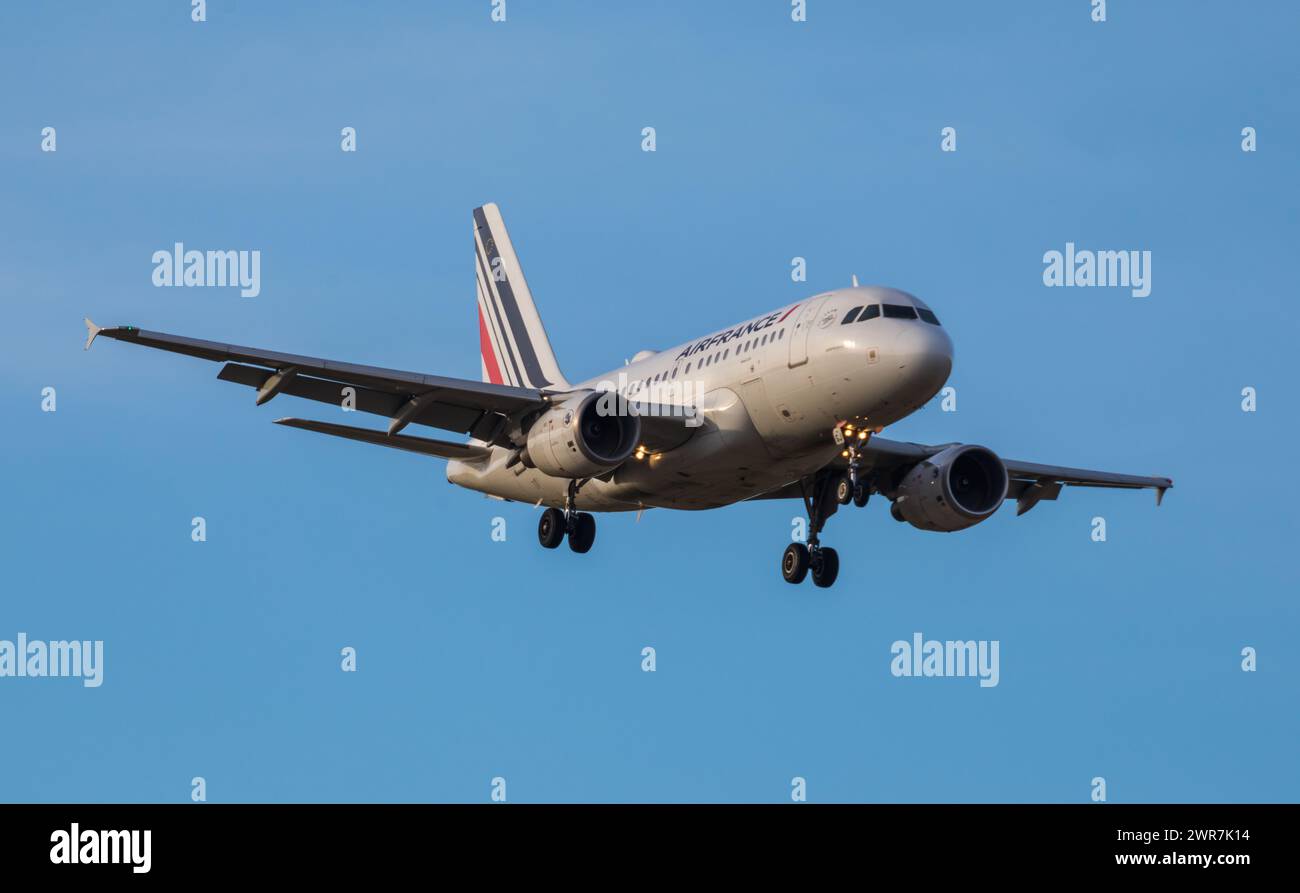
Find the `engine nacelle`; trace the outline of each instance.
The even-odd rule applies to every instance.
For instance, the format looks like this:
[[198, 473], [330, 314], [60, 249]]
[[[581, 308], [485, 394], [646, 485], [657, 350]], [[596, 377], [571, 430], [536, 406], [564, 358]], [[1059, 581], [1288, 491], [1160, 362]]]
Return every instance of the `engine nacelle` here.
[[919, 463], [906, 474], [897, 488], [892, 509], [896, 517], [924, 530], [949, 532], [968, 528], [990, 517], [1005, 500], [1008, 488], [1008, 472], [999, 457], [987, 448], [971, 445], [954, 445]]
[[602, 400], [600, 391], [574, 397], [549, 409], [536, 420], [528, 431], [525, 449], [521, 458], [525, 465], [536, 468], [551, 476], [571, 479], [592, 477], [613, 469], [628, 459], [636, 449], [641, 437], [641, 421], [637, 415], [605, 413], [611, 403], [627, 406], [620, 401]]

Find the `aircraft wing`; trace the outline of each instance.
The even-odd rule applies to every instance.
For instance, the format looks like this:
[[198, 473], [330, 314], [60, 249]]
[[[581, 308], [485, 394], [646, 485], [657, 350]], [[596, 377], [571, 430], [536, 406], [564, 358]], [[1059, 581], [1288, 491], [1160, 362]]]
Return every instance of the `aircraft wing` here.
[[[346, 398], [356, 410], [390, 418], [387, 435], [379, 431], [293, 419], [278, 422], [293, 427], [448, 458], [480, 458], [477, 447], [467, 452], [445, 442], [396, 435], [411, 422], [456, 432], [506, 448], [521, 446], [510, 441], [511, 421], [547, 406], [555, 398], [568, 396], [569, 390], [554, 391], [461, 379], [360, 365], [142, 330], [133, 326], [99, 327], [87, 318], [87, 350], [98, 336], [223, 363], [218, 379], [257, 388], [256, 405], [262, 405], [281, 393], [340, 406]], [[661, 452], [676, 448], [690, 438], [695, 430], [680, 413], [642, 415], [643, 442], [648, 450]]]
[[373, 367], [246, 347], [142, 330], [133, 326], [99, 327], [88, 319], [86, 350], [98, 336], [224, 363], [217, 378], [256, 388], [258, 406], [283, 393], [339, 406], [348, 398], [357, 411], [390, 417], [389, 434], [395, 434], [411, 422], [469, 435], [484, 442], [510, 445], [505, 433], [509, 417], [546, 406], [548, 394], [542, 390]]
[[[1063, 486], [1073, 486], [1155, 490], [1158, 506], [1165, 491], [1173, 487], [1172, 480], [1164, 477], [1131, 475], [1033, 463], [1002, 458], [1009, 477], [1008, 498], [1018, 501], [1017, 514], [1022, 514], [1042, 500], [1055, 500]], [[873, 435], [863, 449], [863, 467], [868, 473], [885, 474], [901, 473], [917, 463], [955, 444], [927, 445], [890, 440]], [[803, 498], [797, 481], [757, 498]], [[838, 455], [830, 466], [847, 470], [848, 460]]]

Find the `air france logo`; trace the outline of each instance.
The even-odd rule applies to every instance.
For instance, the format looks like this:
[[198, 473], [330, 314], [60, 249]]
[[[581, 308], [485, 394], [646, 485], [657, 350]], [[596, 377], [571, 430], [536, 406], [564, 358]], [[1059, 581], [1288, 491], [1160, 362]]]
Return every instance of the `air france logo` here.
[[677, 355], [676, 360], [680, 360], [720, 345], [729, 343], [737, 339], [760, 332], [784, 320], [796, 308], [791, 308], [783, 313], [779, 311], [738, 326], [702, 340], [683, 350]]
[[53, 844], [50, 853], [50, 859], [53, 864], [131, 864], [133, 873], [139, 874], [148, 873], [151, 867], [151, 830], [81, 830], [78, 823], [72, 823], [69, 830], [58, 830], [52, 833], [50, 839]]

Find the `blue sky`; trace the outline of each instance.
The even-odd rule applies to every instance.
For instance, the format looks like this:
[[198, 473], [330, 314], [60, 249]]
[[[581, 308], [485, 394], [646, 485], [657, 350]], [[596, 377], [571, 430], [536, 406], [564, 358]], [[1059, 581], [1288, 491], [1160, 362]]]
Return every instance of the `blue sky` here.
[[[1087, 801], [1099, 775], [1112, 802], [1300, 799], [1298, 703], [1294, 358], [1299, 10], [1288, 4], [1109, 3], [1107, 23], [1091, 23], [1088, 3], [811, 3], [800, 25], [782, 1], [630, 5], [509, 0], [507, 22], [491, 23], [488, 1], [368, 5], [212, 2], [201, 25], [174, 1], [0, 8], [0, 253], [7, 346], [0, 354], [5, 564], [0, 638], [104, 639], [104, 685], [91, 690], [70, 679], [0, 679], [0, 801], [188, 801], [191, 777], [205, 777], [210, 801], [484, 801], [500, 775], [512, 801], [788, 801], [792, 776], [806, 777], [809, 801]], [[832, 591], [782, 583], [777, 564], [798, 505], [766, 502], [712, 512], [603, 517], [590, 555], [540, 549], [532, 507], [492, 502], [446, 484], [442, 462], [271, 426], [283, 414], [331, 419], [328, 408], [286, 398], [256, 409], [250, 391], [214, 380], [218, 365], [103, 341], [83, 354], [81, 318], [416, 371], [478, 377], [470, 208], [499, 202], [565, 373], [573, 380], [858, 277], [915, 292], [936, 309], [956, 343], [957, 412], [930, 405], [886, 433], [905, 440], [978, 442], [1012, 458], [1173, 477], [1177, 485], [1157, 511], [1150, 494], [1074, 490], [1018, 519], [1010, 507], [963, 534], [935, 535], [892, 522], [883, 499], [831, 519], [824, 540], [841, 552], [841, 580]], [[262, 250], [262, 292], [152, 288], [150, 256], [173, 244]], [[1001, 683], [892, 677], [889, 644], [919, 631], [932, 638], [999, 640]], [[1153, 293], [1042, 286], [1042, 253], [1066, 245], [1152, 251]], [[357, 128], [358, 152], [340, 152], [341, 127]], [[358, 649], [358, 672], [340, 672], [342, 647]], [[1259, 151], [1241, 152], [1242, 127], [1257, 127]], [[39, 151], [44, 126], [57, 127], [57, 153]], [[808, 282], [790, 281], [792, 257], [807, 258]], [[940, 152], [942, 127], [957, 128], [958, 151]], [[642, 127], [657, 128], [657, 152], [640, 151]], [[657, 672], [640, 672], [642, 647], [657, 649]], [[207, 542], [190, 541], [194, 515], [207, 519]], [[41, 412], [42, 388], [57, 388], [57, 412]], [[1245, 646], [1258, 649], [1258, 672], [1241, 671]], [[1240, 410], [1246, 386], [1258, 389], [1258, 412]], [[1090, 540], [1093, 517], [1107, 519], [1107, 542]], [[506, 518], [508, 541], [491, 541], [493, 517]]]

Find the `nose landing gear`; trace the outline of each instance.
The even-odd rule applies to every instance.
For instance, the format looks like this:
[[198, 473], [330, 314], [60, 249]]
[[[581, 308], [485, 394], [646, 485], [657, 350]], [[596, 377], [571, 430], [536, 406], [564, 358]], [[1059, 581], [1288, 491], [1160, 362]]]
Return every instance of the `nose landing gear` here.
[[848, 470], [836, 480], [836, 501], [841, 505], [846, 505], [851, 502], [858, 508], [864, 507], [869, 500], [871, 489], [861, 470], [861, 451], [868, 441], [871, 433], [865, 428], [856, 435], [850, 431], [848, 435], [842, 437], [845, 442], [849, 460]]
[[588, 552], [594, 543], [596, 532], [595, 518], [590, 514], [576, 510], [576, 496], [583, 482], [570, 481], [564, 509], [550, 508], [546, 509], [539, 520], [538, 531], [539, 542], [544, 548], [551, 549], [557, 548], [562, 540], [567, 536], [571, 550], [580, 554]]
[[802, 582], [810, 571], [814, 585], [823, 588], [831, 587], [837, 578], [839, 568], [838, 553], [832, 548], [820, 545], [819, 535], [826, 521], [838, 508], [839, 503], [837, 491], [844, 478], [828, 472], [823, 472], [814, 479], [810, 488], [804, 480], [800, 480], [800, 487], [809, 517], [809, 532], [807, 545], [792, 542], [784, 551], [781, 563], [782, 576], [788, 582], [794, 584]]

